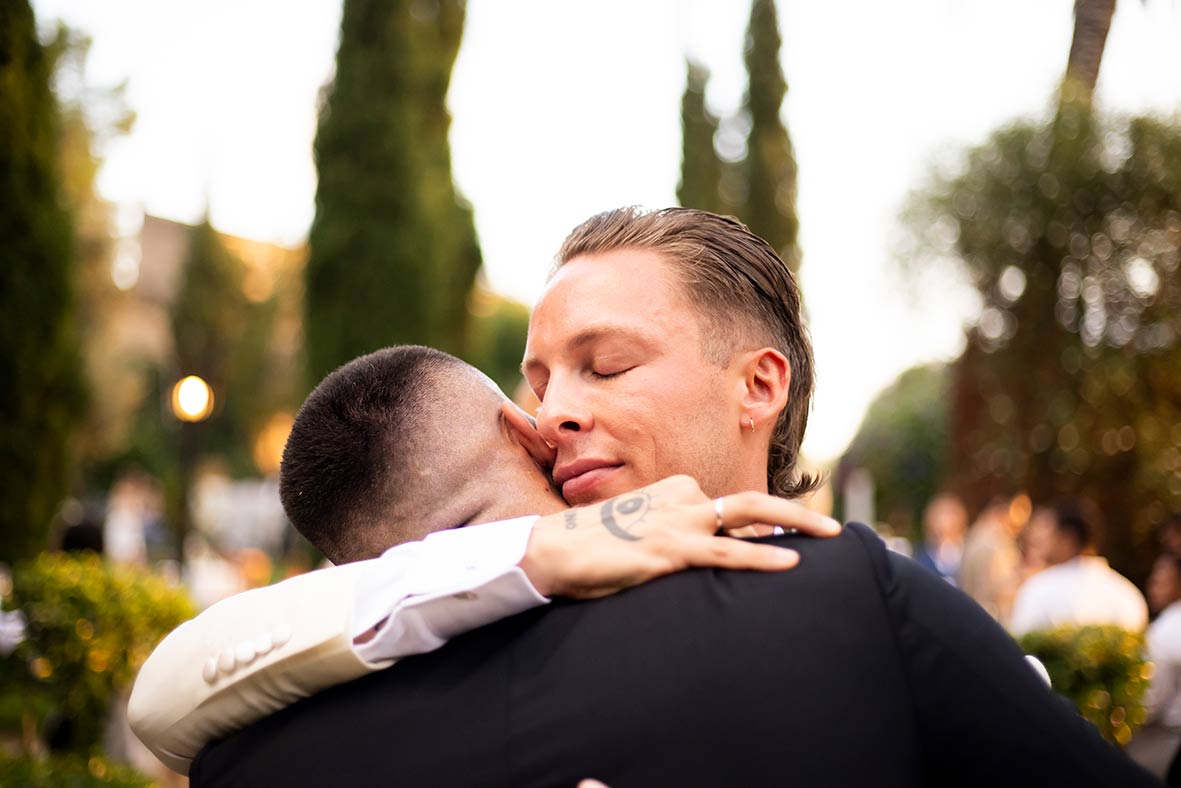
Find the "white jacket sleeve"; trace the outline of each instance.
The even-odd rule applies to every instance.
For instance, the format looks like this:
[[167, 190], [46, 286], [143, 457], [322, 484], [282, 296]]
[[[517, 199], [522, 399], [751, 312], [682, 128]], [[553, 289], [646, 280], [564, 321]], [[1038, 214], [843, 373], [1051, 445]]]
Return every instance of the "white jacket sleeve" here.
[[[192, 760], [204, 745], [316, 692], [391, 665], [397, 658], [431, 651], [458, 634], [545, 603], [516, 564], [522, 559], [535, 516], [437, 533], [423, 541], [398, 545], [379, 558], [316, 571], [271, 586], [241, 593], [213, 605], [164, 639], [140, 670], [130, 698], [128, 713], [133, 732], [169, 767], [186, 774]], [[355, 637], [378, 626], [377, 636], [362, 645], [354, 645]]]

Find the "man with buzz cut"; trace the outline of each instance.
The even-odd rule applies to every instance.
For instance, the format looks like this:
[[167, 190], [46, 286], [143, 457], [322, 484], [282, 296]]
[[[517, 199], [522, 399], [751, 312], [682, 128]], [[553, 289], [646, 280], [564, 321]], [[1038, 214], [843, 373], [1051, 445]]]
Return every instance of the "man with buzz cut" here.
[[[457, 637], [442, 648], [292, 705], [204, 750], [193, 769], [193, 785], [328, 785], [392, 780], [407, 785], [561, 785], [591, 774], [612, 785], [1048, 785], [1154, 785], [1045, 686], [1002, 630], [966, 597], [884, 547], [871, 531], [855, 524], [833, 539], [773, 538], [768, 544], [795, 549], [803, 559], [791, 573], [685, 570], [603, 600], [549, 605]], [[681, 208], [647, 213], [624, 208], [594, 217], [571, 233], [531, 323], [524, 372], [542, 401], [538, 434], [555, 448], [554, 478], [567, 501], [593, 505], [594, 527], [580, 514], [555, 526], [564, 536], [605, 531], [622, 545], [646, 544], [648, 522], [664, 508], [660, 490], [628, 491], [671, 474], [690, 473], [716, 501], [685, 509], [712, 530], [764, 493], [799, 494], [813, 486], [795, 467], [812, 388], [811, 354], [792, 277], [774, 251], [735, 220]], [[428, 449], [458, 429], [473, 433], [496, 421], [474, 407], [461, 412], [418, 409], [412, 423]], [[282, 683], [312, 672], [291, 661], [267, 679]], [[402, 471], [411, 473], [424, 458], [411, 453]], [[296, 649], [313, 664], [316, 649]], [[248, 682], [226, 675], [223, 687]], [[539, 520], [532, 537], [549, 534]]]

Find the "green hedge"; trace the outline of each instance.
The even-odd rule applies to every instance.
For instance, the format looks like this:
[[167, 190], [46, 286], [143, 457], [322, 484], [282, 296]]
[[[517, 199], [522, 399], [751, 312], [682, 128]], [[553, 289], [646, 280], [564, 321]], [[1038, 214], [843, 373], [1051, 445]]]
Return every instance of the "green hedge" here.
[[86, 757], [71, 755], [45, 759], [27, 758], [10, 759], [0, 755], [0, 785], [26, 788], [155, 788], [155, 782], [130, 768], [115, 764], [104, 758], [96, 756]]
[[22, 609], [28, 621], [27, 639], [9, 657], [0, 660], [0, 682], [20, 693], [22, 707], [41, 713], [48, 708], [71, 723], [67, 749], [87, 756], [96, 752], [113, 696], [130, 688], [137, 671], [157, 643], [175, 627], [196, 613], [185, 592], [141, 567], [109, 564], [97, 556], [47, 553], [14, 568], [11, 598], [3, 601], [5, 609]]
[[1091, 625], [1031, 632], [1020, 638], [1019, 643], [1025, 651], [1041, 660], [1049, 673], [1054, 690], [1071, 700], [1083, 716], [1095, 724], [1104, 738], [1122, 746], [1143, 723], [1146, 713], [1143, 700], [1153, 668], [1145, 659], [1144, 635], [1113, 626], [1095, 626]]

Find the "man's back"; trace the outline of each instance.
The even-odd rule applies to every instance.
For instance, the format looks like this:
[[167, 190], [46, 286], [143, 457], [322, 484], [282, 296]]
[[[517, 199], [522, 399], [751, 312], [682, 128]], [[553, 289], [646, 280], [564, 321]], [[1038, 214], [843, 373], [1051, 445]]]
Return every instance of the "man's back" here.
[[1110, 568], [1106, 560], [1100, 557], [1083, 555], [1046, 569], [1030, 578], [1017, 593], [1010, 628], [1017, 634], [1064, 625], [1110, 624], [1134, 631], [1142, 631], [1147, 625], [1148, 612], [1144, 597], [1131, 582]]
[[773, 575], [690, 571], [597, 602], [556, 604], [471, 633], [437, 652], [308, 699], [204, 750], [193, 766], [193, 786], [288, 786], [386, 783], [406, 785], [568, 785], [592, 775], [612, 786], [794, 784], [798, 785], [1051, 784], [1064, 779], [1074, 785], [1153, 784], [1100, 739], [1025, 666], [1020, 652], [986, 615], [958, 592], [904, 559], [887, 555], [869, 529], [851, 527], [839, 538], [824, 540], [784, 539], [804, 555], [794, 572]]

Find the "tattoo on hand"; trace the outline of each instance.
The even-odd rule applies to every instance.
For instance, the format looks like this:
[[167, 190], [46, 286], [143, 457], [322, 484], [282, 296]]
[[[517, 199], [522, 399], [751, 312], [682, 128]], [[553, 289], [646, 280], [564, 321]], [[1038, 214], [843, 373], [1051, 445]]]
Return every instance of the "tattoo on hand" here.
[[576, 520], [576, 513], [572, 510], [567, 510], [564, 514], [565, 529], [570, 530], [575, 529], [577, 525]]
[[644, 537], [630, 533], [630, 529], [642, 522], [645, 516], [651, 507], [651, 497], [646, 493], [637, 493], [626, 498], [608, 499], [602, 506], [600, 510], [600, 518], [604, 526], [610, 533], [618, 538], [628, 541], [638, 541]]

